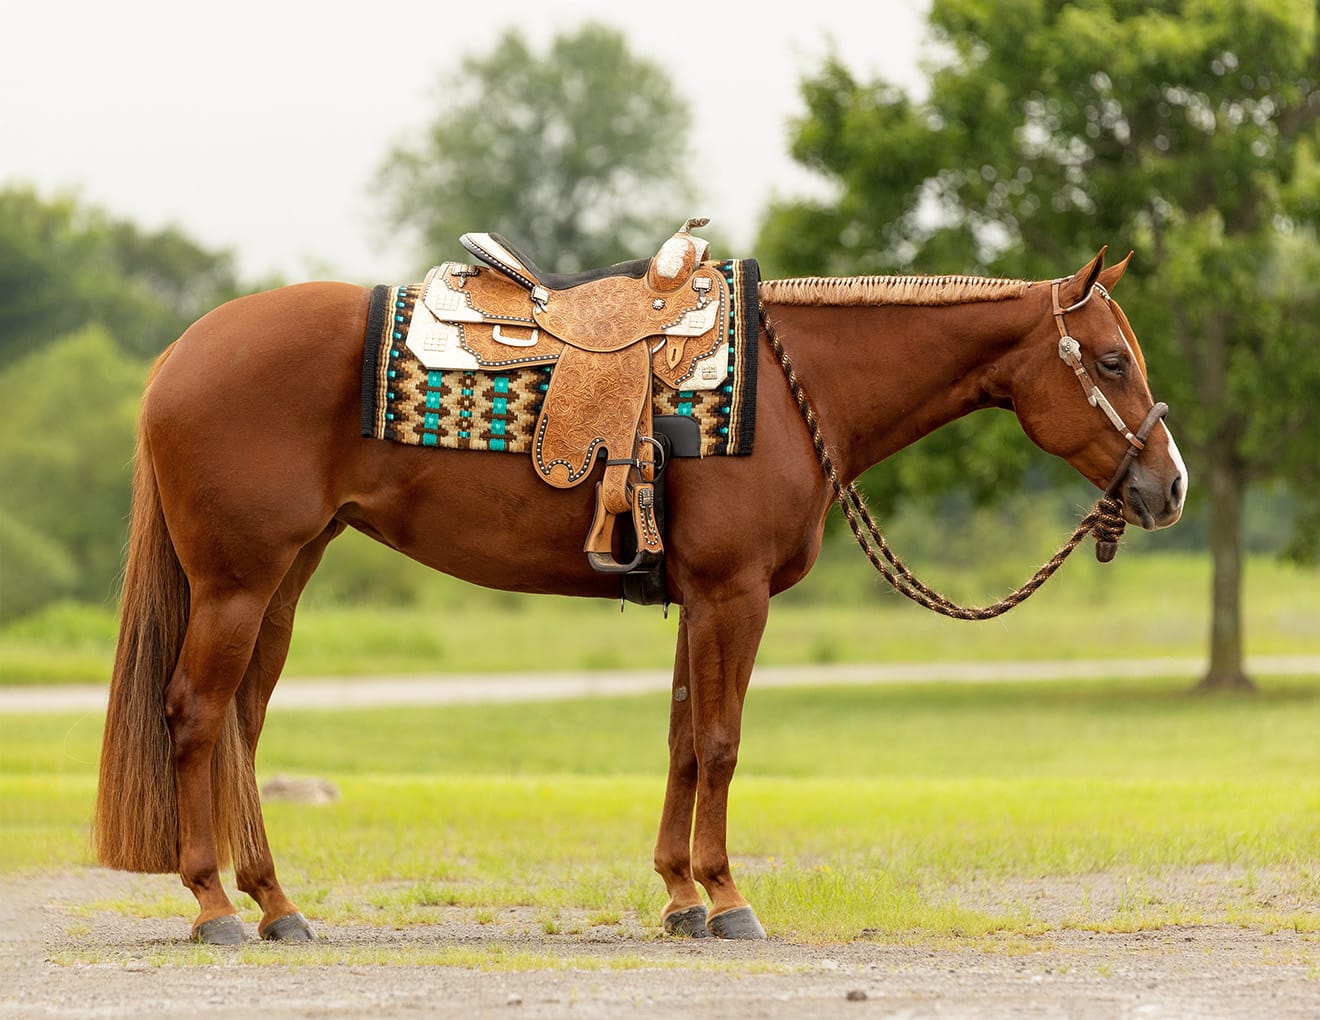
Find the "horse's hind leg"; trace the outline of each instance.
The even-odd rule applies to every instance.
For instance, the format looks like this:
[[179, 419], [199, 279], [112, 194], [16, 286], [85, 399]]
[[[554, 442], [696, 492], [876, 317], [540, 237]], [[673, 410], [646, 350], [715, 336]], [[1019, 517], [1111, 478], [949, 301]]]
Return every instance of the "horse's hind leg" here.
[[233, 916], [236, 912], [218, 877], [224, 848], [240, 863], [253, 854], [251, 818], [259, 809], [250, 759], [242, 745], [233, 704], [234, 695], [247, 668], [270, 594], [229, 583], [202, 582], [193, 584], [189, 621], [179, 660], [165, 693], [166, 718], [173, 748], [178, 807], [179, 875], [198, 900], [199, 914], [193, 926], [193, 937], [204, 942], [235, 943], [243, 941], [242, 927]]
[[[255, 756], [269, 701], [284, 666], [291, 640], [295, 610], [302, 591], [319, 563], [328, 543], [344, 529], [342, 524], [334, 521], [321, 535], [300, 552], [267, 608], [250, 662], [236, 696], [239, 718], [245, 742], [255, 770]], [[257, 929], [262, 938], [289, 941], [306, 941], [316, 938], [310, 926], [284, 891], [278, 880], [263, 821], [259, 819], [257, 829], [257, 855], [236, 869], [236, 883], [239, 889], [256, 901], [264, 912]]]

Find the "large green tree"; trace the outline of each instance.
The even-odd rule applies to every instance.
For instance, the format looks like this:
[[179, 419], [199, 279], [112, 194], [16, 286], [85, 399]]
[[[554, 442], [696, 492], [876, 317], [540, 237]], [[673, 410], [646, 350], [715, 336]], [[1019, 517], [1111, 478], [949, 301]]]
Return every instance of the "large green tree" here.
[[589, 23], [574, 33], [558, 35], [543, 54], [532, 51], [517, 30], [507, 31], [488, 54], [466, 57], [455, 72], [442, 78], [432, 121], [397, 146], [382, 166], [377, 184], [394, 226], [418, 234], [425, 259], [460, 253], [456, 237], [470, 230], [501, 231], [549, 269], [567, 272], [635, 257], [650, 250], [685, 217], [689, 185], [685, 174], [690, 111], [661, 67], [632, 55], [619, 31]]
[[1155, 391], [1172, 406], [1171, 421], [1191, 467], [1193, 496], [1207, 507], [1214, 567], [1209, 668], [1203, 689], [1251, 687], [1243, 669], [1241, 611], [1243, 503], [1250, 484], [1282, 478], [1299, 499], [1295, 548], [1312, 556], [1320, 529], [1320, 475], [1313, 463], [1320, 436], [1320, 352], [1314, 336], [1320, 302], [1320, 250], [1315, 231], [1320, 202], [1320, 53], [1314, 0], [935, 0], [929, 19], [941, 58], [931, 66], [928, 94], [919, 99], [883, 81], [860, 82], [834, 58], [803, 86], [809, 114], [797, 126], [794, 155], [838, 184], [837, 202], [776, 207], [765, 224], [760, 250], [788, 272], [983, 271], [1048, 278], [1072, 269], [1103, 243], [1139, 253], [1120, 295], [1148, 354]]

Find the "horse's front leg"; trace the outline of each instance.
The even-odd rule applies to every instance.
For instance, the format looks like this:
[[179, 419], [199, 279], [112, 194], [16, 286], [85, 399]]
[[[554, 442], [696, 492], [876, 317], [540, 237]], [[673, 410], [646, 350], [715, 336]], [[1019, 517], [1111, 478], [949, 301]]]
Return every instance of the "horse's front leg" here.
[[693, 737], [692, 712], [689, 684], [689, 654], [685, 613], [680, 613], [670, 708], [669, 744], [669, 771], [654, 859], [655, 869], [664, 881], [670, 898], [661, 915], [666, 933], [706, 938], [710, 933], [706, 923], [707, 910], [692, 873], [691, 852], [693, 813], [697, 793], [698, 765]]
[[768, 614], [769, 592], [755, 589], [739, 593], [720, 593], [689, 603], [684, 609], [688, 657], [689, 694], [696, 766], [696, 802], [692, 850], [692, 874], [710, 896], [709, 930], [719, 937], [757, 939], [765, 934], [749, 903], [740, 893], [731, 873], [726, 841], [728, 794], [738, 757], [743, 706], [755, 658]]

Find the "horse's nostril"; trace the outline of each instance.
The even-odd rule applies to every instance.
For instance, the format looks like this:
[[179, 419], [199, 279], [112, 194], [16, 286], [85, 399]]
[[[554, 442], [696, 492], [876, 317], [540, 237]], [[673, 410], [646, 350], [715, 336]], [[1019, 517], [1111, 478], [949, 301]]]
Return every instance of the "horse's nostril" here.
[[1179, 474], [1174, 477], [1170, 487], [1170, 495], [1172, 505], [1176, 506], [1181, 503], [1183, 488], [1183, 482], [1182, 475]]

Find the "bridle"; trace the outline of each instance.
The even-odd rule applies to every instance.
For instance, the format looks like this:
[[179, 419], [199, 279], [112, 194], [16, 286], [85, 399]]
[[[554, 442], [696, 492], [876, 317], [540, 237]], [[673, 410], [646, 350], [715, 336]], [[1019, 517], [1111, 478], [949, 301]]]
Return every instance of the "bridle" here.
[[1072, 368], [1090, 405], [1099, 408], [1130, 445], [1113, 477], [1104, 491], [1106, 497], [1115, 498], [1131, 466], [1139, 455], [1156, 423], [1166, 416], [1169, 409], [1165, 402], [1155, 402], [1135, 432], [1129, 429], [1124, 420], [1091, 377], [1082, 360], [1080, 344], [1068, 333], [1064, 319], [1065, 314], [1084, 307], [1097, 290], [1107, 303], [1113, 304], [1108, 292], [1100, 283], [1094, 283], [1083, 298], [1066, 308], [1061, 305], [1060, 289], [1066, 278], [1053, 281], [1051, 287], [1053, 314], [1060, 336], [1058, 347], [1059, 357]]

